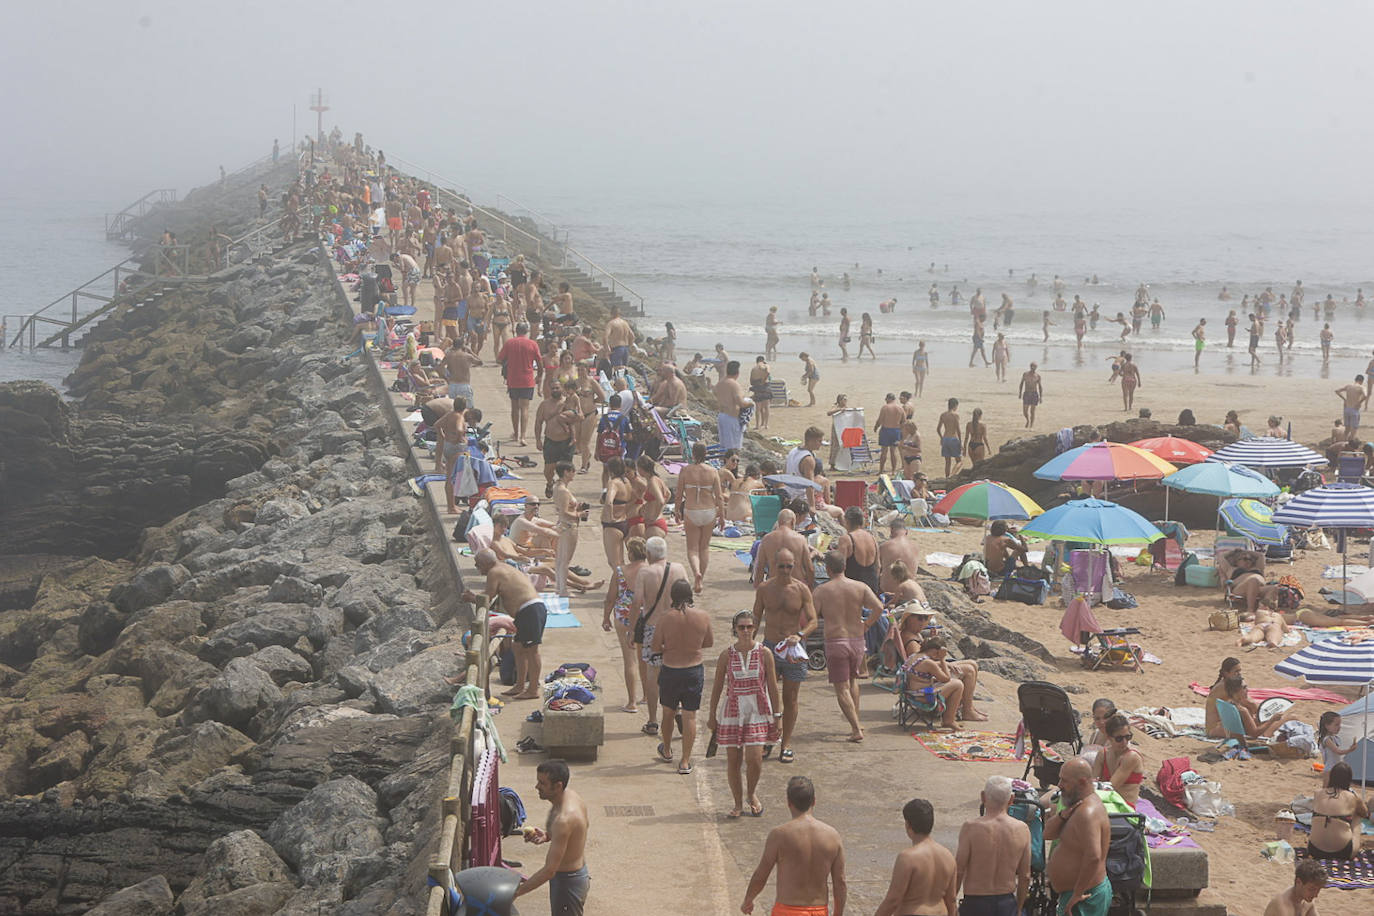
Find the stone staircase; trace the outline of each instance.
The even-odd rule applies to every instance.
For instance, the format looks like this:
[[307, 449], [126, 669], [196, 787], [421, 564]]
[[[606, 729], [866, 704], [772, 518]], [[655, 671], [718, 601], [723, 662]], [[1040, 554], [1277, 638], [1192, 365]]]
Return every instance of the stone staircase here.
[[545, 271], [555, 286], [561, 282], [567, 282], [575, 289], [592, 298], [608, 310], [612, 307], [618, 307], [623, 316], [641, 316], [643, 313], [638, 304], [631, 302], [582, 270], [575, 267], [552, 267]]

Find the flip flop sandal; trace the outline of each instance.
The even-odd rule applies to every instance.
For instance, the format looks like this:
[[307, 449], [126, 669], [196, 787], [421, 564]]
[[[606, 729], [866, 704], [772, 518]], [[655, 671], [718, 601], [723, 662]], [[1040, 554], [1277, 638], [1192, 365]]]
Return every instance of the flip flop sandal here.
[[674, 758], [670, 753], [666, 752], [664, 744], [660, 742], [657, 746], [656, 752], [659, 759], [665, 762], [672, 762]]
[[780, 751], [779, 758], [779, 762], [789, 764], [794, 762], [794, 751], [790, 748]]
[[765, 744], [762, 755], [762, 760], [769, 760], [773, 750], [773, 744]]
[[677, 770], [677, 774], [681, 776], [690, 775], [695, 771], [693, 766], [689, 764], [689, 765], [684, 768], [680, 766]]
[[587, 577], [591, 575], [591, 570], [585, 567], [579, 566], [569, 566], [570, 571], [579, 576]]
[[733, 810], [724, 815], [728, 819], [738, 819], [742, 816], [742, 812], [738, 810]]
[[750, 816], [756, 818], [761, 817], [764, 812], [764, 807], [761, 803], [756, 811], [751, 805], [749, 812]]
[[659, 726], [657, 722], [648, 722], [641, 728], [641, 732], [646, 735], [653, 736], [658, 734]]

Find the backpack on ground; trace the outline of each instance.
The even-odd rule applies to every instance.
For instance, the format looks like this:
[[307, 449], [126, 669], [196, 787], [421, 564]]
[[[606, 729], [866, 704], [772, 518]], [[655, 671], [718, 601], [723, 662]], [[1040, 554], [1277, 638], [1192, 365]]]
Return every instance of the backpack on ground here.
[[1193, 769], [1189, 757], [1185, 756], [1166, 759], [1162, 764], [1156, 776], [1156, 783], [1162, 796], [1172, 804], [1181, 809], [1187, 809], [1187, 803], [1182, 774]]

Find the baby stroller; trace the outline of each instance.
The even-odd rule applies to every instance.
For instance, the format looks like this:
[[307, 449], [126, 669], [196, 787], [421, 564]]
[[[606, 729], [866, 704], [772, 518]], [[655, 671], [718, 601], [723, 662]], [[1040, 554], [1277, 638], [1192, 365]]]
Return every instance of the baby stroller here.
[[1136, 894], [1143, 887], [1148, 853], [1144, 816], [1133, 812], [1109, 812], [1110, 837], [1106, 860], [1106, 871], [1112, 887], [1113, 897], [1108, 913], [1136, 914]]
[[1063, 743], [1071, 746], [1073, 755], [1081, 751], [1083, 742], [1079, 729], [1079, 714], [1074, 710], [1067, 694], [1061, 687], [1048, 682], [1030, 681], [1018, 686], [1018, 702], [1025, 730], [1032, 740], [1023, 779], [1034, 769], [1036, 778], [1042, 789], [1058, 782], [1062, 760], [1048, 758], [1045, 753], [1051, 743]]

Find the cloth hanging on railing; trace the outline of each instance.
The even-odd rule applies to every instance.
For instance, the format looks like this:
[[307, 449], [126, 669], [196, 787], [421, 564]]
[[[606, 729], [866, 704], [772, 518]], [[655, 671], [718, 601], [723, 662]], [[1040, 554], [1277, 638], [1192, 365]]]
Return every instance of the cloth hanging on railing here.
[[487, 703], [484, 691], [478, 685], [463, 685], [457, 690], [450, 709], [450, 715], [457, 722], [461, 717], [463, 707], [472, 706], [476, 712], [476, 727], [481, 728], [497, 751], [501, 762], [508, 762], [508, 756], [503, 744]]

